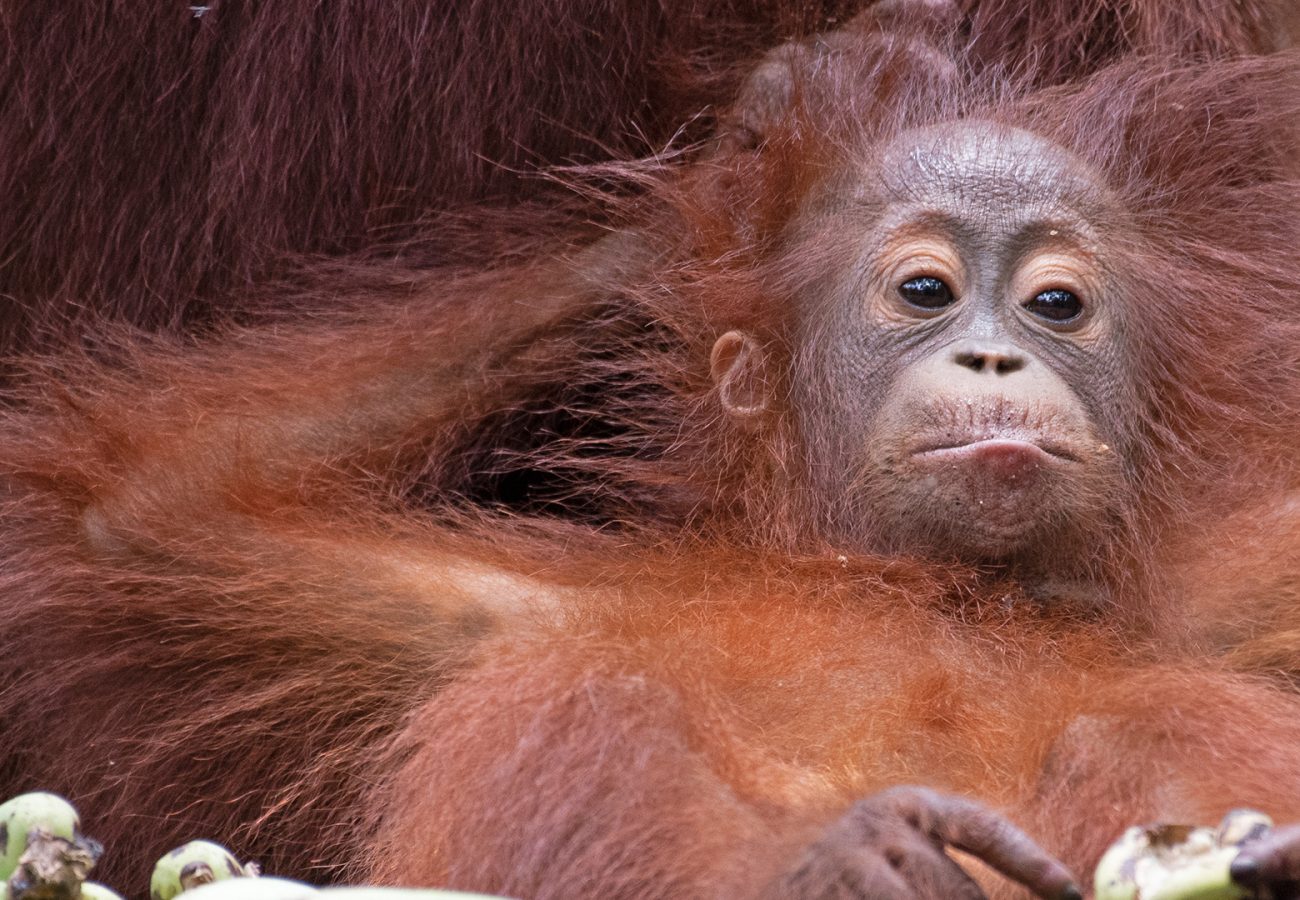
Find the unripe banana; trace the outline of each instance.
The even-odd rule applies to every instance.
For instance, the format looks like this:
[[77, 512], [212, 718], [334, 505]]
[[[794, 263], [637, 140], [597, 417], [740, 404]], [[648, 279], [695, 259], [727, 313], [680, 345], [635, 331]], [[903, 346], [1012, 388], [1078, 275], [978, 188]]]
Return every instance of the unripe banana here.
[[16, 869], [19, 859], [27, 849], [29, 832], [34, 828], [42, 828], [53, 836], [75, 841], [79, 833], [80, 819], [74, 807], [63, 798], [55, 794], [44, 792], [32, 792], [17, 796], [0, 805], [0, 881], [6, 881]]
[[228, 850], [222, 846], [208, 841], [196, 840], [187, 843], [170, 851], [157, 862], [152, 872], [150, 888], [151, 900], [171, 900], [182, 892], [225, 879], [241, 877], [250, 874]]
[[1161, 824], [1129, 828], [1104, 854], [1095, 872], [1095, 900], [1243, 900], [1252, 894], [1231, 880], [1230, 867], [1242, 844], [1267, 832], [1273, 823], [1267, 816], [1252, 810], [1237, 810], [1228, 814], [1217, 828]]

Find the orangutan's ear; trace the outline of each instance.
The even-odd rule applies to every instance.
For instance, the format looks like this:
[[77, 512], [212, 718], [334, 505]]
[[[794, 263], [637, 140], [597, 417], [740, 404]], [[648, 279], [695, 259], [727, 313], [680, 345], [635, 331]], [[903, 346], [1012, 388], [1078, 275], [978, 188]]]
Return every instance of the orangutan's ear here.
[[755, 425], [772, 407], [771, 384], [768, 371], [768, 355], [753, 337], [742, 331], [732, 330], [719, 337], [713, 347], [710, 361], [711, 373], [723, 409], [732, 420], [745, 425]]

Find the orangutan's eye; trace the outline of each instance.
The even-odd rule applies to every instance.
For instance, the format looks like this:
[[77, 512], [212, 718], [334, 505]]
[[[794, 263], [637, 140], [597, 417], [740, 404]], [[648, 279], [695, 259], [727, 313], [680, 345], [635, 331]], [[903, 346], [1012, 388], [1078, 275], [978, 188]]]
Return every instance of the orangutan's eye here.
[[1041, 292], [1024, 304], [1024, 308], [1035, 316], [1055, 322], [1065, 322], [1076, 318], [1081, 314], [1083, 307], [1082, 303], [1076, 295], [1070, 291], [1062, 289], [1051, 289]]
[[922, 309], [931, 310], [941, 309], [952, 304], [955, 299], [949, 286], [941, 279], [930, 276], [922, 276], [906, 281], [898, 287], [899, 294], [908, 304]]

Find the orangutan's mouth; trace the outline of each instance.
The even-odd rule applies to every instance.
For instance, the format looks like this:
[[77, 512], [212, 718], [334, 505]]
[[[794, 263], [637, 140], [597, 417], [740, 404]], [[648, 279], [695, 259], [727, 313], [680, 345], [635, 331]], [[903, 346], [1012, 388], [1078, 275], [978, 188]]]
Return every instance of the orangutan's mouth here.
[[959, 464], [967, 461], [977, 463], [991, 462], [1006, 465], [1033, 466], [1063, 462], [1079, 462], [1079, 457], [1061, 443], [1037, 437], [1033, 438], [998, 436], [954, 440], [948, 439], [923, 444], [912, 451], [912, 456], [921, 462]]

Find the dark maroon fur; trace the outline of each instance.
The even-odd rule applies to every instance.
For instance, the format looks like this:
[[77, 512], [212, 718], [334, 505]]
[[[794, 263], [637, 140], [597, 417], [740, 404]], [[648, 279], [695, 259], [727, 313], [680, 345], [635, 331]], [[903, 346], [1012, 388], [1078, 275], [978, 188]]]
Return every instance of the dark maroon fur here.
[[725, 77], [728, 66], [785, 33], [820, 23], [800, 2], [750, 8], [732, 0], [620, 0], [509, 2], [399, 0], [372, 10], [307, 2], [266, 4], [216, 0], [197, 16], [184, 1], [162, 7], [111, 2], [69, 7], [15, 0], [0, 7], [0, 193], [6, 198], [0, 226], [0, 322], [10, 342], [36, 326], [97, 310], [149, 325], [174, 326], [191, 320], [211, 303], [226, 306], [284, 254], [341, 254], [420, 237], [429, 214], [488, 198], [513, 199], [547, 194], [546, 181], [527, 175], [542, 166], [644, 152], [663, 145], [702, 105], [684, 82], [687, 65], [708, 77]]
[[[286, 256], [347, 254], [421, 244], [424, 258], [485, 254], [448, 236], [430, 236], [429, 217], [470, 204], [538, 199], [554, 209], [556, 195], [539, 168], [658, 151], [682, 128], [695, 137], [734, 80], [737, 63], [787, 38], [843, 22], [865, 0], [587, 0], [448, 0], [397, 0], [372, 10], [295, 0], [273, 4], [212, 0], [199, 16], [184, 1], [160, 7], [108, 1], [68, 6], [33, 0], [7, 0], [0, 13], [0, 348], [48, 341], [49, 333], [74, 335], [88, 314], [103, 313], [151, 327], [172, 328], [205, 320], [210, 312], [248, 307], [253, 283], [282, 273]], [[1045, 81], [1072, 78], [1126, 50], [1221, 53], [1269, 46], [1287, 38], [1273, 11], [1279, 1], [1171, 3], [1130, 0], [1103, 6], [964, 0], [967, 29], [983, 64], [1036, 70]]]

